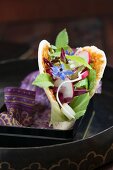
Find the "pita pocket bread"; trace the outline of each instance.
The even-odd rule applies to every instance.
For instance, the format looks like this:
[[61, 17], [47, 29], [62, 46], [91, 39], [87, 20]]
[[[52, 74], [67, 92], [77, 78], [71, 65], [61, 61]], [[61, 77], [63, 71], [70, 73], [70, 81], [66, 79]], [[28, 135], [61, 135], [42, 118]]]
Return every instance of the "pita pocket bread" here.
[[76, 120], [85, 114], [88, 105], [91, 98], [95, 93], [98, 87], [98, 85], [103, 75], [106, 64], [106, 58], [105, 53], [101, 50], [94, 46], [87, 46], [73, 49], [68, 46], [68, 36], [66, 30], [64, 30], [59, 33], [57, 37], [55, 46], [51, 45], [48, 41], [42, 40], [39, 45], [38, 52], [38, 62], [40, 74], [36, 79], [33, 84], [44, 88], [46, 94], [50, 102], [51, 106], [51, 123], [54, 129], [59, 129], [66, 130], [72, 128]]

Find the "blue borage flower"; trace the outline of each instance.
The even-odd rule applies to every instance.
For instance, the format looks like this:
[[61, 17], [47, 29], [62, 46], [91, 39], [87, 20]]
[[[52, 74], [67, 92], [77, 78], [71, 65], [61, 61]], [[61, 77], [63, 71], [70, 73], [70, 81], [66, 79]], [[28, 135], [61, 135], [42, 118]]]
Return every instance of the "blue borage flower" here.
[[75, 51], [76, 50], [70, 51], [66, 50], [65, 53], [66, 55], [70, 55], [70, 56], [74, 55]]
[[74, 73], [73, 71], [69, 70], [65, 70], [64, 64], [59, 65], [61, 66], [53, 66], [52, 69], [52, 75], [56, 77], [59, 77], [63, 80], [65, 80], [66, 76], [71, 75]]

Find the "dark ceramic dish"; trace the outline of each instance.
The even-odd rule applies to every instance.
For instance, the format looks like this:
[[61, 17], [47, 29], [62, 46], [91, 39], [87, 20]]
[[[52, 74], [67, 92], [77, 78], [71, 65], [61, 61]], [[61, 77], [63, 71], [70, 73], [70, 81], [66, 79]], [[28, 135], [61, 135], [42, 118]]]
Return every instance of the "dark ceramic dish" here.
[[[36, 129], [32, 129], [32, 135], [29, 128], [25, 129], [9, 127], [0, 127], [0, 161], [1, 159], [0, 165], [2, 169], [13, 170], [65, 170], [63, 169], [70, 170], [74, 170], [79, 169], [83, 170], [90, 169], [94, 169], [104, 164], [113, 160], [113, 108], [112, 104], [113, 98], [113, 88], [112, 84], [113, 80], [112, 73], [113, 75], [113, 69], [107, 67], [104, 75], [103, 82], [103, 89], [102, 94], [94, 96], [93, 100], [94, 110], [88, 113], [92, 114], [86, 114], [87, 116], [80, 120], [76, 135], [76, 138], [73, 139], [68, 136], [69, 141], [61, 141], [60, 143], [58, 139], [54, 141], [50, 142], [47, 135], [44, 144], [41, 144], [44, 142], [38, 140], [38, 135], [36, 135]], [[1, 101], [1, 107], [3, 104], [3, 87], [14, 85], [14, 86], [19, 85], [19, 82], [29, 73], [37, 69], [37, 63], [36, 59], [31, 61], [20, 61], [11, 63], [3, 64], [0, 67], [1, 95], [0, 93]], [[87, 117], [88, 115], [90, 115], [88, 120]], [[90, 103], [89, 107], [92, 105]], [[42, 147], [41, 145], [46, 145]]]
[[[34, 146], [43, 146], [52, 145], [60, 143], [60, 144], [63, 143], [73, 141], [82, 138], [86, 130], [91, 117], [93, 112], [93, 100], [91, 100], [87, 109], [85, 116], [77, 120], [74, 125], [72, 129], [68, 130], [47, 129], [28, 127], [23, 127], [5, 126], [0, 126], [0, 136], [2, 136], [1, 140], [0, 141], [0, 145], [4, 147], [8, 147], [12, 146], [15, 147]], [[17, 67], [17, 65], [21, 67], [20, 69], [18, 68], [19, 70], [22, 69], [22, 66], [25, 66], [25, 63], [26, 63], [26, 72], [28, 68], [27, 68], [29, 64], [34, 65], [32, 62], [34, 61], [28, 61], [24, 62], [16, 62], [10, 63], [10, 65], [9, 67], [7, 63], [7, 68], [9, 68], [8, 76], [10, 77], [10, 76], [14, 75], [14, 81], [16, 77], [17, 79], [17, 73], [15, 78], [14, 72], [15, 73], [16, 73]], [[3, 105], [0, 110], [1, 113], [7, 110], [5, 105]], [[14, 144], [12, 139], [13, 137], [14, 139], [18, 138], [18, 139], [14, 146]], [[8, 137], [8, 140], [5, 140], [6, 137]], [[20, 141], [24, 140], [24, 143]], [[34, 70], [30, 69], [27, 71], [31, 70], [32, 71]], [[3, 70], [5, 71], [3, 67], [2, 72]], [[5, 75], [3, 72], [2, 75]], [[10, 70], [11, 72], [9, 75]], [[15, 65], [12, 64], [16, 63], [15, 64]], [[22, 74], [24, 72], [23, 70]], [[12, 84], [13, 86], [13, 81]], [[5, 65], [6, 67], [6, 64]], [[11, 67], [11, 70], [10, 69]]]

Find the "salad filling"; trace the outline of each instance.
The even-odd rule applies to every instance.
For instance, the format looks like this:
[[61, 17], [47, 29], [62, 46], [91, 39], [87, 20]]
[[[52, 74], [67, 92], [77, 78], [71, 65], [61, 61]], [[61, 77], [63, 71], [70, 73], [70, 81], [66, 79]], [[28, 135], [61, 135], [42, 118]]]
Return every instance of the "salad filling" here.
[[[55, 122], [59, 122], [75, 120], [84, 115], [91, 97], [92, 97], [93, 93], [92, 91], [95, 87], [97, 75], [89, 52], [84, 48], [72, 48], [68, 45], [69, 43], [68, 35], [66, 29], [65, 29], [59, 33], [56, 39], [55, 46], [53, 45], [48, 44], [48, 49], [45, 50], [41, 59], [39, 57], [39, 70], [42, 70], [40, 74], [36, 78], [32, 85], [35, 85], [43, 88], [47, 91], [47, 95], [48, 93], [47, 88], [51, 93], [52, 97], [49, 96], [52, 107], [53, 108], [56, 106], [61, 113], [57, 116], [57, 112], [55, 113], [52, 108], [51, 111], [51, 121], [52, 125]], [[53, 100], [57, 102], [53, 104]], [[54, 112], [53, 114], [52, 111]]]

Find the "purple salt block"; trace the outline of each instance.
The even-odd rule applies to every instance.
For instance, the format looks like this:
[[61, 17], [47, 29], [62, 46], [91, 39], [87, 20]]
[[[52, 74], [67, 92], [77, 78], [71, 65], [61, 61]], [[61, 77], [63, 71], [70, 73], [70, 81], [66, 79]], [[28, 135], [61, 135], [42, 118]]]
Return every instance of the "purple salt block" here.
[[51, 110], [49, 109], [47, 109], [42, 112], [36, 112], [34, 116], [33, 123], [32, 127], [34, 127], [42, 129], [49, 129], [53, 127], [49, 125], [50, 121], [50, 114]]
[[33, 82], [38, 75], [39, 73], [39, 71], [36, 71], [31, 73], [26, 77], [25, 78], [22, 82], [20, 88], [33, 91], [36, 91], [35, 102], [35, 103], [37, 106], [37, 111], [40, 111], [38, 112], [45, 110], [45, 108], [50, 108], [50, 103], [43, 89], [39, 87], [32, 85]]
[[33, 72], [27, 75], [21, 83], [20, 88], [33, 91], [36, 91], [37, 87], [33, 85], [32, 84], [32, 83], [35, 79], [39, 73], [39, 71], [34, 71], [36, 72]]

